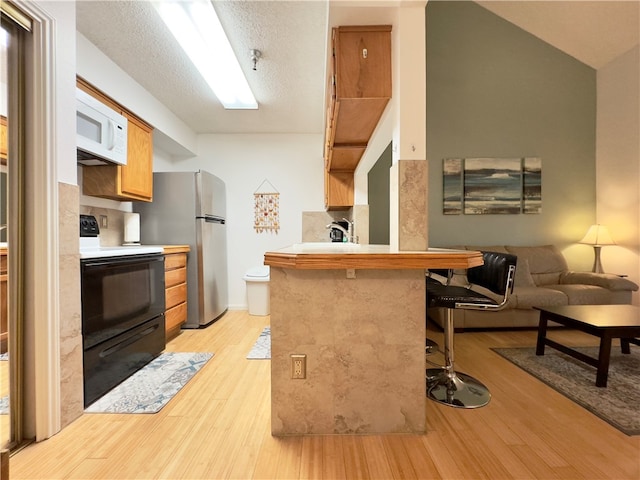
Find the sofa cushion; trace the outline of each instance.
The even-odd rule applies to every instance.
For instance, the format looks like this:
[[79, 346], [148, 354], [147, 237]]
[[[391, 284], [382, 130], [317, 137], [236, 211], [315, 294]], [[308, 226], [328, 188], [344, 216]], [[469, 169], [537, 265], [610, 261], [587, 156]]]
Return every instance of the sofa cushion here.
[[600, 273], [586, 272], [578, 272], [570, 271], [564, 273], [560, 279], [560, 284], [578, 284], [595, 285], [614, 291], [624, 290], [637, 291], [639, 286], [634, 283], [617, 275]]
[[551, 289], [559, 291], [563, 293], [567, 296], [569, 305], [586, 305], [609, 304], [611, 300], [611, 292], [608, 290], [602, 287], [592, 285], [574, 284], [563, 284], [561, 285], [550, 285], [546, 286], [547, 289]]
[[518, 257], [518, 261], [527, 259], [529, 266], [531, 275], [536, 285], [541, 286], [558, 284], [562, 273], [568, 270], [568, 266], [564, 257], [558, 248], [552, 245], [526, 247], [528, 246], [506, 246], [507, 251]]
[[534, 307], [562, 306], [568, 304], [568, 297], [562, 292], [557, 290], [541, 287], [515, 287], [509, 305], [511, 308], [526, 309], [530, 309]]
[[531, 275], [529, 264], [527, 259], [521, 259], [519, 258], [517, 262], [514, 283], [514, 287], [535, 287], [536, 285]]

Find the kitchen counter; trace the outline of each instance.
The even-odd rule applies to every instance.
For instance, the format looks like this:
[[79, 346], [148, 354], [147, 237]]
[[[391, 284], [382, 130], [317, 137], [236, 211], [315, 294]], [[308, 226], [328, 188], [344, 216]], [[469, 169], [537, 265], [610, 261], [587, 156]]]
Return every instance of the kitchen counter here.
[[[370, 245], [304, 243], [265, 253], [265, 264], [270, 265], [271, 339], [271, 426], [273, 435], [426, 433], [425, 331], [426, 311], [425, 268], [467, 268], [483, 264], [481, 252], [433, 249], [422, 252], [399, 252], [388, 246]], [[303, 379], [292, 379], [292, 355], [305, 355], [306, 371]]]
[[266, 253], [264, 263], [273, 267], [279, 267], [299, 269], [416, 269], [439, 268], [466, 268], [482, 265], [482, 256], [480, 252], [464, 250], [438, 249], [433, 248], [426, 251], [399, 251], [387, 245], [366, 245], [346, 243], [312, 242], [292, 245], [276, 251]]
[[181, 253], [189, 253], [190, 251], [190, 246], [188, 245], [163, 245], [162, 248], [163, 248], [163, 252], [166, 256], [168, 254]]

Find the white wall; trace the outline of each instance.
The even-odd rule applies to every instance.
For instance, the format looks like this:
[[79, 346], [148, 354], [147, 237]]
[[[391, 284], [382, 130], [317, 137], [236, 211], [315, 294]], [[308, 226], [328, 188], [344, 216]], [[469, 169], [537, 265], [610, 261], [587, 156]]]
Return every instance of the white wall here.
[[58, 127], [60, 126], [75, 125], [75, 109], [66, 108], [67, 105], [75, 105], [75, 74], [76, 68], [75, 45], [75, 5], [69, 2], [38, 2], [38, 6], [54, 18], [56, 23], [55, 36], [56, 47], [55, 60], [55, 84], [51, 87], [55, 97], [55, 105], [60, 107], [55, 109], [55, 121], [58, 126], [54, 145], [58, 181], [73, 185], [77, 184], [76, 171], [76, 140], [74, 127], [67, 129]]
[[[602, 248], [602, 261], [605, 272], [624, 274], [628, 274], [630, 280], [640, 284], [640, 111], [640, 46], [634, 48], [597, 71], [596, 187], [597, 205], [597, 222], [608, 226], [616, 245]], [[634, 303], [638, 305], [638, 295], [634, 295]]]
[[[173, 159], [163, 151], [154, 157], [154, 171], [191, 171], [199, 169], [208, 171], [224, 180], [227, 188], [227, 228], [230, 309], [247, 309], [246, 286], [242, 278], [248, 268], [263, 264], [264, 252], [300, 242], [302, 238], [302, 211], [324, 211], [323, 136], [319, 134], [254, 134], [210, 134], [198, 136], [197, 156], [186, 160]], [[258, 233], [253, 229], [254, 211], [254, 194], [266, 179], [280, 193], [280, 229], [278, 233]], [[265, 192], [265, 188], [260, 188], [259, 192]]]

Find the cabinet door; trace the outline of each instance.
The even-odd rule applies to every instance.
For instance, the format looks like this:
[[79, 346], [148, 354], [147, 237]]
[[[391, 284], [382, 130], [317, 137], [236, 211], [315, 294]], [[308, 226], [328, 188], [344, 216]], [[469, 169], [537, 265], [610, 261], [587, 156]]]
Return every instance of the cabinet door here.
[[121, 113], [128, 119], [128, 159], [126, 167], [120, 167], [120, 188], [122, 196], [128, 196], [137, 199], [151, 201], [152, 197], [152, 181], [153, 177], [152, 168], [152, 129], [148, 126], [129, 113], [125, 111]]
[[165, 254], [165, 318], [165, 337], [167, 342], [179, 334], [182, 324], [187, 320], [187, 274], [186, 269], [187, 257], [186, 253], [173, 253], [169, 254]]
[[325, 170], [325, 208], [330, 210], [335, 209], [345, 209], [353, 206], [354, 196], [354, 172], [330, 172]]
[[337, 28], [337, 33], [334, 37], [336, 86], [336, 96], [338, 100], [345, 98], [391, 98], [391, 26], [351, 26]]
[[4, 248], [0, 250], [0, 353], [6, 353], [8, 349], [8, 332], [7, 301], [7, 250]]
[[3, 116], [0, 116], [0, 164], [5, 164], [8, 157], [8, 141], [7, 122], [7, 118]]

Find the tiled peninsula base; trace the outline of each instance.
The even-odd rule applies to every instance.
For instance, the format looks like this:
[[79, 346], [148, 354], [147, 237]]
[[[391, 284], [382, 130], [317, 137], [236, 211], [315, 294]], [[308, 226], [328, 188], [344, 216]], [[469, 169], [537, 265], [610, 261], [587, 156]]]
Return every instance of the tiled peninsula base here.
[[[412, 433], [424, 433], [426, 428], [425, 413], [426, 394], [424, 349], [425, 331], [425, 282], [423, 269], [394, 270], [390, 269], [332, 270], [279, 268], [272, 265], [270, 278], [272, 355], [271, 363], [272, 435]], [[306, 354], [306, 379], [292, 379], [292, 354]], [[355, 272], [355, 279], [346, 277]]]

